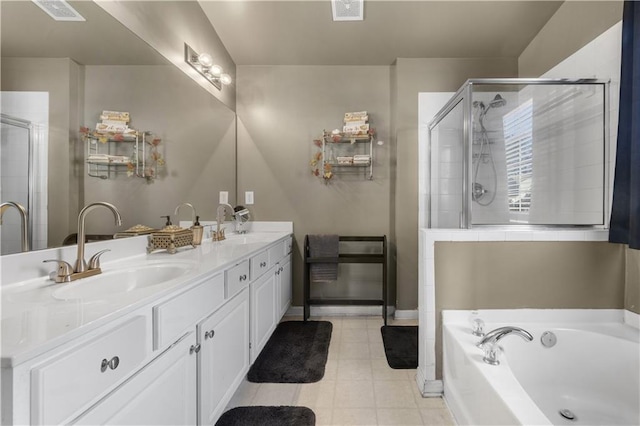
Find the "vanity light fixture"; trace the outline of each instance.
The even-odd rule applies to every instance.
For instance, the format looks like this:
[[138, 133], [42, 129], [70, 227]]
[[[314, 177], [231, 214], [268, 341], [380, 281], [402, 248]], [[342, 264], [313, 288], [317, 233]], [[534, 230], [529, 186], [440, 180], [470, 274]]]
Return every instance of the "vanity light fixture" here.
[[232, 81], [231, 76], [223, 72], [222, 67], [213, 63], [213, 59], [211, 55], [207, 53], [201, 53], [199, 54], [192, 49], [189, 45], [185, 43], [185, 61], [216, 87], [221, 91], [222, 85], [230, 85]]

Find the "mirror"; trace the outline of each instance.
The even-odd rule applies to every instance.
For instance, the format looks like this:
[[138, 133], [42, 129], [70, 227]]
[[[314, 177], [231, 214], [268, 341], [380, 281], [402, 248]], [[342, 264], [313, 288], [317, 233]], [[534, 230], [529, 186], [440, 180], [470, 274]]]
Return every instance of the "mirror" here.
[[[173, 218], [174, 208], [183, 201], [193, 204], [201, 220], [213, 220], [220, 190], [229, 192], [229, 203], [235, 204], [236, 174], [236, 114], [210, 94], [93, 2], [79, 1], [69, 3], [85, 18], [87, 22], [61, 22], [53, 20], [31, 1], [1, 1], [1, 65], [2, 115], [31, 123], [33, 141], [29, 166], [2, 167], [2, 172], [21, 173], [20, 177], [2, 175], [2, 201], [17, 201], [29, 206], [34, 249], [60, 246], [65, 238], [77, 231], [77, 216], [82, 207], [96, 201], [105, 201], [115, 204], [123, 217], [122, 227], [116, 227], [111, 213], [106, 209], [97, 209], [86, 217], [87, 234], [111, 235], [140, 223], [157, 228], [164, 225], [163, 215], [171, 215], [173, 222], [191, 219], [191, 213], [181, 208], [179, 218]], [[111, 166], [99, 177], [89, 176], [86, 162], [88, 145], [79, 132], [81, 125], [94, 130], [103, 110], [130, 112], [129, 128], [150, 132], [148, 139], [161, 139], [156, 150], [166, 164], [156, 167], [154, 179], [127, 175], [127, 167]], [[4, 164], [18, 164], [18, 151], [7, 147], [14, 143], [13, 128], [3, 120], [1, 157]], [[106, 154], [131, 155], [134, 144], [130, 142], [109, 142], [96, 145]], [[3, 219], [3, 237], [14, 238], [19, 228], [19, 214], [6, 210]], [[3, 239], [2, 254], [20, 251], [19, 243], [10, 247]], [[18, 183], [32, 186], [30, 191], [18, 190]], [[25, 197], [18, 201], [4, 196]], [[29, 194], [36, 196], [29, 202]]]

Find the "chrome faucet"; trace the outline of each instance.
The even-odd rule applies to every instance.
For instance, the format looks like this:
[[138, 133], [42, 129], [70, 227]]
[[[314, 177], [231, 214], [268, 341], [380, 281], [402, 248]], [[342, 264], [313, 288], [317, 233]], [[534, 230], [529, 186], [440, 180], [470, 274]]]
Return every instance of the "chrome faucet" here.
[[112, 211], [116, 220], [116, 226], [121, 226], [121, 217], [119, 212], [114, 205], [106, 202], [95, 202], [84, 207], [80, 212], [78, 218], [77, 247], [77, 258], [73, 269], [69, 263], [62, 260], [46, 260], [42, 262], [58, 262], [58, 269], [50, 274], [50, 278], [54, 280], [58, 283], [67, 282], [96, 275], [101, 273], [99, 258], [105, 252], [109, 251], [108, 249], [100, 251], [92, 256], [87, 264], [84, 258], [86, 233], [85, 235], [85, 219], [87, 214], [91, 211], [99, 207], [105, 207]]
[[213, 241], [220, 241], [225, 239], [224, 229], [221, 229], [221, 223], [225, 222], [226, 216], [225, 210], [228, 208], [231, 214], [231, 217], [234, 217], [234, 210], [232, 206], [226, 203], [222, 203], [217, 207], [216, 214], [216, 229], [215, 234], [213, 237]]
[[30, 250], [30, 247], [28, 231], [28, 214], [26, 210], [23, 206], [16, 202], [8, 201], [0, 204], [0, 224], [2, 224], [2, 217], [6, 209], [10, 207], [14, 207], [19, 212], [21, 219], [21, 246], [22, 252], [26, 252]]
[[517, 335], [528, 341], [533, 341], [533, 336], [528, 332], [521, 328], [513, 326], [507, 326], [495, 329], [489, 332], [478, 342], [477, 346], [482, 349], [483, 349], [484, 353], [483, 361], [491, 365], [499, 365], [499, 361], [498, 358], [500, 349], [497, 343], [503, 338], [511, 334]]

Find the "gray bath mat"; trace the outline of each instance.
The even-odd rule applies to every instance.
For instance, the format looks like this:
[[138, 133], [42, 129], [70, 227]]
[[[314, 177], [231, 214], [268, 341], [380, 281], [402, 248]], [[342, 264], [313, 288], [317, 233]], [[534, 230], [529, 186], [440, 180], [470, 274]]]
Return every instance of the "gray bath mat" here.
[[418, 326], [382, 326], [381, 330], [385, 353], [389, 366], [394, 369], [415, 369], [418, 365]]
[[321, 380], [324, 375], [332, 329], [332, 323], [324, 321], [289, 321], [280, 323], [250, 369], [247, 376], [248, 381], [256, 383], [312, 383]]
[[315, 413], [310, 409], [306, 407], [284, 406], [248, 406], [234, 408], [224, 413], [216, 423], [216, 426], [315, 426]]

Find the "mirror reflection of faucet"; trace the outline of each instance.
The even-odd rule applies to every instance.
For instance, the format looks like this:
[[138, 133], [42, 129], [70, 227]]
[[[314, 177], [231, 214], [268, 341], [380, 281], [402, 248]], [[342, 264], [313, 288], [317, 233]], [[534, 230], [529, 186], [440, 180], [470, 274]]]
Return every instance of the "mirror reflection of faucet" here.
[[84, 258], [86, 234], [85, 233], [85, 219], [87, 214], [91, 211], [99, 207], [104, 207], [112, 211], [117, 226], [121, 226], [122, 222], [120, 213], [114, 205], [106, 202], [95, 202], [84, 207], [80, 212], [78, 218], [77, 247], [77, 259], [73, 268], [70, 264], [62, 260], [52, 259], [46, 260], [43, 262], [57, 262], [58, 265], [57, 270], [50, 274], [50, 278], [57, 283], [69, 282], [102, 273], [99, 260], [101, 255], [108, 250], [103, 250], [93, 255], [87, 264]]
[[213, 241], [221, 241], [225, 239], [225, 231], [222, 225], [226, 219], [226, 210], [229, 210], [232, 218], [234, 216], [234, 212], [233, 207], [229, 204], [225, 203], [221, 203], [217, 208], [216, 213], [216, 231], [213, 233], [212, 238]]
[[180, 207], [185, 206], [191, 208], [192, 214], [192, 225], [190, 229], [193, 231], [193, 245], [200, 245], [202, 241], [203, 232], [203, 228], [199, 222], [199, 216], [196, 215], [196, 211], [192, 204], [188, 203], [182, 203], [176, 207], [174, 214], [178, 216], [179, 211]]
[[22, 252], [26, 252], [30, 250], [29, 236], [28, 227], [28, 214], [25, 208], [20, 204], [16, 202], [8, 201], [0, 204], [0, 226], [2, 223], [2, 217], [5, 211], [10, 207], [12, 207], [16, 209], [20, 215], [21, 219], [21, 248]]

